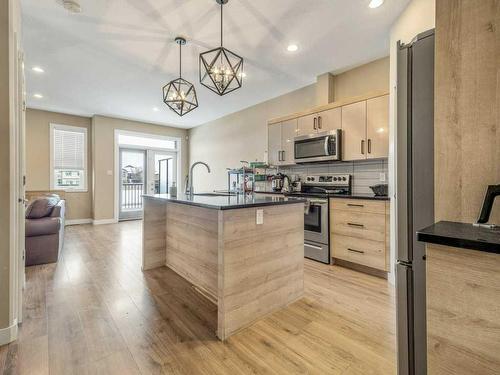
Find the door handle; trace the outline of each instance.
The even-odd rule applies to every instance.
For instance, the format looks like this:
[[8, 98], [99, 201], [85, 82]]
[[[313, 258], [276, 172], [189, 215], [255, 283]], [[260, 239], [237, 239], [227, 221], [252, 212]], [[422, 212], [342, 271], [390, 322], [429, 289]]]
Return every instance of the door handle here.
[[365, 155], [363, 154], [365, 154], [365, 149], [364, 144], [365, 146], [365, 140], [361, 140], [361, 154]]
[[316, 130], [317, 130], [317, 119], [318, 118], [314, 117], [313, 124], [313, 129]]
[[347, 206], [352, 207], [361, 207], [361, 208], [365, 206], [362, 204], [356, 204], [348, 203]]
[[347, 248], [348, 251], [357, 253], [362, 254], [366, 253], [365, 252], [361, 250], [351, 249], [352, 248]]
[[364, 225], [363, 224], [351, 223], [347, 223], [348, 227], [349, 226], [360, 228], [364, 228]]
[[317, 246], [305, 243], [304, 246], [312, 248], [318, 250], [322, 250], [322, 247]]
[[371, 151], [371, 147], [372, 149], [371, 145], [372, 143], [371, 139], [368, 139], [368, 152], [370, 155]]

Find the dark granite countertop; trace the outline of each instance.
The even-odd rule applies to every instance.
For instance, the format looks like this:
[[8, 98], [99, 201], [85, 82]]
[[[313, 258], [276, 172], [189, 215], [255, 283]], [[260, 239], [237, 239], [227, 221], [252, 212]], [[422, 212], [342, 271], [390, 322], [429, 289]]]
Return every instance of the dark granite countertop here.
[[437, 244], [492, 253], [500, 254], [500, 228], [490, 229], [473, 226], [472, 224], [446, 221], [441, 221], [417, 232], [417, 239], [422, 242]]
[[144, 198], [170, 202], [220, 210], [225, 210], [245, 208], [256, 207], [291, 204], [306, 203], [305, 199], [297, 197], [285, 197], [277, 195], [276, 197], [264, 197], [257, 194], [239, 195], [224, 196], [190, 195], [178, 194], [177, 197], [172, 197], [168, 194], [157, 194], [153, 195], [143, 195]]
[[[376, 196], [372, 194], [329, 194], [328, 197], [331, 198], [359, 199], [370, 200], [377, 200], [386, 201], [390, 200], [390, 196]], [[303, 197], [311, 196], [312, 197], [327, 197], [323, 194], [305, 193], [299, 193], [287, 192], [287, 193], [272, 191], [257, 191], [256, 194], [269, 194], [284, 195], [288, 197], [298, 196]]]

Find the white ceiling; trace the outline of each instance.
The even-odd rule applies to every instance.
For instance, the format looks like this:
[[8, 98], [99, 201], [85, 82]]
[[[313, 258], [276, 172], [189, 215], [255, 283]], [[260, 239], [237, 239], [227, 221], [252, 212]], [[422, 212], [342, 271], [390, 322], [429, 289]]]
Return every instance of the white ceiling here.
[[[312, 83], [317, 75], [330, 71], [336, 71], [388, 55], [389, 28], [410, 0], [386, 0], [384, 5], [376, 9], [368, 8], [369, 0], [232, 0], [224, 8], [224, 46], [244, 57], [247, 76], [241, 89], [222, 97], [217, 96], [199, 84], [198, 73], [198, 53], [219, 46], [219, 7], [214, 0], [81, 0], [82, 14], [69, 14], [54, 0], [22, 0], [23, 10], [28, 106], [30, 107], [83, 115], [100, 114], [189, 128], [223, 116]], [[178, 76], [178, 46], [172, 41], [176, 35], [187, 36], [188, 44], [183, 50], [183, 77], [196, 84], [200, 107], [180, 119], [162, 103], [162, 85]], [[296, 53], [287, 52], [286, 46], [292, 42], [300, 45]], [[34, 65], [45, 68], [45, 74], [38, 74], [30, 70]], [[33, 99], [34, 93], [43, 93], [44, 99]], [[161, 110], [155, 113], [152, 107], [157, 107]]]

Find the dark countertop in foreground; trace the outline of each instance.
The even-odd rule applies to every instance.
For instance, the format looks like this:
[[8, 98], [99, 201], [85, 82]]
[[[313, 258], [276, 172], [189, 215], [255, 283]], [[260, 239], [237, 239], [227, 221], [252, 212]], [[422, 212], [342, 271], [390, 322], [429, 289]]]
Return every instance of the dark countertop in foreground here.
[[417, 232], [417, 239], [422, 242], [430, 243], [460, 248], [476, 250], [486, 252], [500, 254], [500, 228], [490, 229], [473, 226], [472, 224], [445, 221], [441, 221]]
[[[376, 196], [372, 194], [348, 194], [350, 195], [342, 194], [331, 194], [327, 197], [332, 198], [358, 199], [374, 200], [389, 201], [391, 197], [387, 196]], [[308, 196], [314, 196], [314, 194], [292, 193], [285, 193], [273, 191], [256, 191], [255, 194], [267, 194], [284, 195], [288, 197], [301, 196], [301, 195], [305, 197]], [[320, 194], [316, 195], [320, 197]], [[324, 197], [324, 195], [321, 196]]]
[[178, 194], [177, 197], [172, 197], [168, 194], [157, 194], [153, 195], [143, 195], [144, 198], [149, 199], [164, 201], [219, 210], [225, 210], [245, 208], [291, 204], [306, 203], [305, 199], [297, 197], [284, 197], [280, 196], [272, 197], [262, 197], [257, 194], [251, 195], [217, 196], [190, 195]]

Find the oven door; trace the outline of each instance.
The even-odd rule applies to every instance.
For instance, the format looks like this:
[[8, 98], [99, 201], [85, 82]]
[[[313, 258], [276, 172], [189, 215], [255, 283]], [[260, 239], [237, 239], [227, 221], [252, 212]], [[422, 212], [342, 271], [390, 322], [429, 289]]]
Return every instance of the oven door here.
[[309, 208], [304, 215], [304, 237], [305, 241], [310, 241], [325, 244], [329, 244], [329, 238], [328, 207], [329, 207], [327, 199], [308, 199]]
[[296, 163], [305, 163], [325, 161], [340, 160], [340, 131], [336, 130], [336, 131], [325, 132], [306, 136], [302, 136], [294, 138], [294, 159]]

